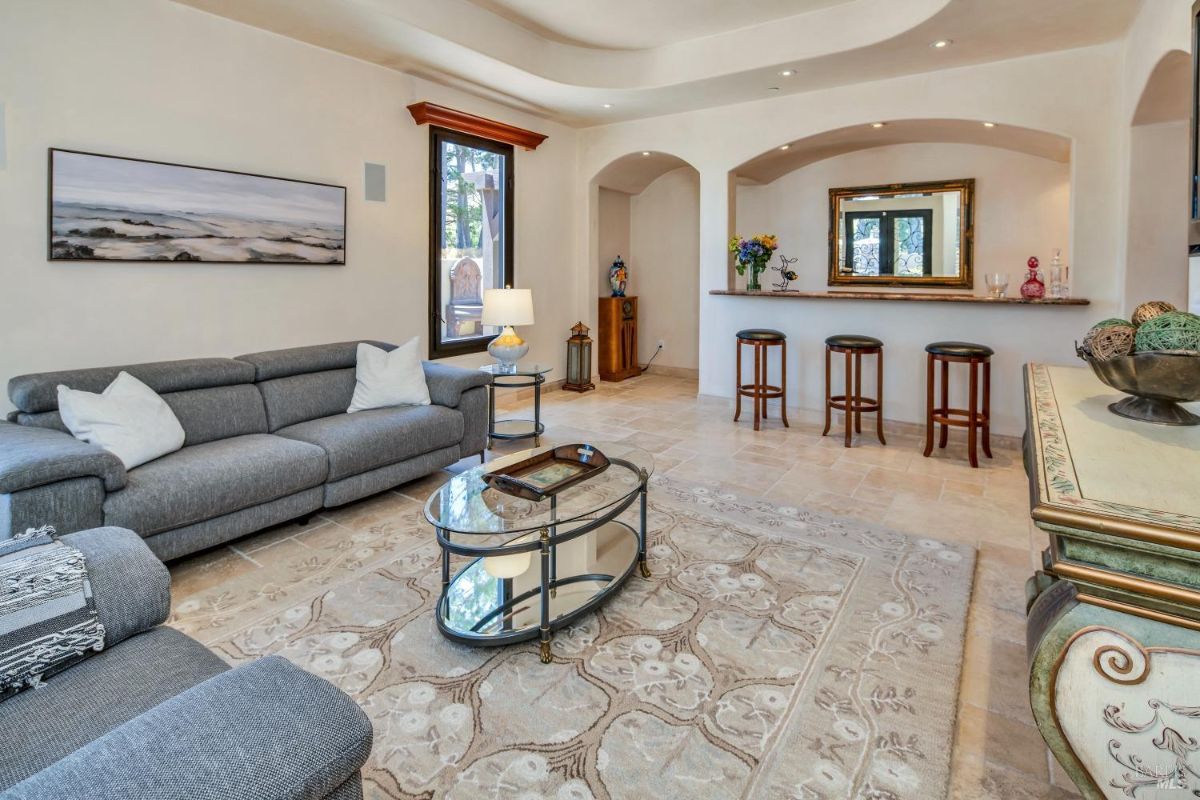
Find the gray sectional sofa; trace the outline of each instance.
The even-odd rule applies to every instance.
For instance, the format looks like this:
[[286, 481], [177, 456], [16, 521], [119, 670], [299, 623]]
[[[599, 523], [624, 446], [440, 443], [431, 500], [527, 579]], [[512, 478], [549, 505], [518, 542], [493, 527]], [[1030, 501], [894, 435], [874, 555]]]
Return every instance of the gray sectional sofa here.
[[62, 538], [85, 555], [98, 617], [105, 630], [105, 649], [47, 678], [42, 688], [25, 690], [0, 704], [6, 736], [0, 752], [0, 798], [7, 800], [173, 800], [186, 797], [190, 800], [357, 800], [362, 797], [361, 770], [372, 748], [372, 725], [362, 710], [338, 688], [276, 656], [231, 668], [201, 643], [162, 625], [170, 609], [170, 575], [135, 533], [115, 527], [76, 532]]
[[[232, 358], [208, 358], [24, 375], [11, 379], [7, 391], [16, 409], [0, 427], [0, 539], [28, 528], [50, 523], [61, 533], [108, 525], [136, 530], [161, 560], [173, 559], [321, 509], [342, 505], [427, 474], [486, 448], [488, 376], [483, 372], [427, 362], [423, 364], [432, 404], [345, 413], [354, 391], [357, 341], [248, 354]], [[109, 452], [71, 437], [57, 412], [57, 385], [99, 393], [123, 369], [158, 392], [177, 415], [186, 435], [184, 448], [130, 470]], [[394, 345], [370, 342], [388, 350]]]

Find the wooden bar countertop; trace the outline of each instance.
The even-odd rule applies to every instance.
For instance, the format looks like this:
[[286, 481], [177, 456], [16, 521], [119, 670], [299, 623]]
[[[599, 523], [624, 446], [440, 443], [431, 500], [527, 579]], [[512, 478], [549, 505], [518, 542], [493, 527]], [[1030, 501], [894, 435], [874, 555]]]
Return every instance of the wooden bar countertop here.
[[1085, 306], [1090, 304], [1090, 300], [1083, 298], [1048, 298], [1033, 300], [1017, 297], [996, 298], [962, 293], [865, 291], [857, 290], [837, 291], [763, 290], [757, 291], [735, 290], [710, 290], [709, 295], [813, 299], [926, 302], [948, 302], [1002, 305], [1055, 306]]

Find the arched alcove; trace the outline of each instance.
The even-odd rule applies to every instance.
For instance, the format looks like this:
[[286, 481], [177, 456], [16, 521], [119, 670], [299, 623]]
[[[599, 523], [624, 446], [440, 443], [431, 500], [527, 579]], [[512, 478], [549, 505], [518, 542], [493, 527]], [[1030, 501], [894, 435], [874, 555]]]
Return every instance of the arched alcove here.
[[1048, 265], [1056, 248], [1070, 264], [1070, 175], [1071, 140], [1059, 134], [988, 121], [955, 119], [888, 120], [878, 127], [868, 124], [827, 131], [781, 144], [740, 164], [731, 173], [735, 188], [735, 234], [776, 233], [782, 254], [800, 259], [793, 268], [800, 276], [793, 288], [819, 290], [826, 288], [829, 226], [828, 193], [831, 188], [974, 178], [976, 189], [974, 257], [977, 288], [982, 289], [984, 272], [1007, 272], [1014, 293], [1021, 280], [1026, 260], [1032, 254]]
[[1124, 297], [1127, 312], [1146, 300], [1162, 299], [1184, 308], [1188, 301], [1188, 230], [1190, 218], [1189, 176], [1190, 172], [1191, 56], [1179, 49], [1165, 54], [1156, 65], [1143, 88], [1131, 122], [1130, 141], [1127, 240]]
[[627, 293], [639, 297], [639, 333], [638, 362], [644, 365], [654, 356], [660, 341], [665, 345], [654, 361], [654, 367], [693, 375], [698, 368], [699, 244], [699, 174], [689, 162], [668, 153], [639, 151], [616, 158], [596, 173], [591, 182], [592, 213], [591, 238], [592, 267], [589, 283], [597, 296], [609, 296], [608, 267], [618, 255], [626, 262], [629, 273]]

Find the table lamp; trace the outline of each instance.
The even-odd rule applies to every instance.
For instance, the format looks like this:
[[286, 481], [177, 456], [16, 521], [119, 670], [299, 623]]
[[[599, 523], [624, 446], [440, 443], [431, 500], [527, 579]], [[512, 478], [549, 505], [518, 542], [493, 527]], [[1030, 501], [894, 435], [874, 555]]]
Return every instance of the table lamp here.
[[528, 352], [529, 346], [516, 334], [513, 325], [530, 325], [534, 323], [531, 289], [500, 289], [486, 289], [483, 293], [482, 325], [502, 327], [501, 333], [490, 342], [487, 348], [488, 352], [500, 365], [501, 372], [515, 373], [517, 362]]

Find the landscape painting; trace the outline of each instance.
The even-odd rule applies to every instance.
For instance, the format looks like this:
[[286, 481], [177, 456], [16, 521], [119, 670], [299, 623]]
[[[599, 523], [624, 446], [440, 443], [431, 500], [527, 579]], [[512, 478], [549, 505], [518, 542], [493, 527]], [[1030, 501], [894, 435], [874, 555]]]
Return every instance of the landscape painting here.
[[346, 187], [56, 149], [50, 149], [50, 193], [49, 260], [174, 261], [178, 262], [345, 264]]

